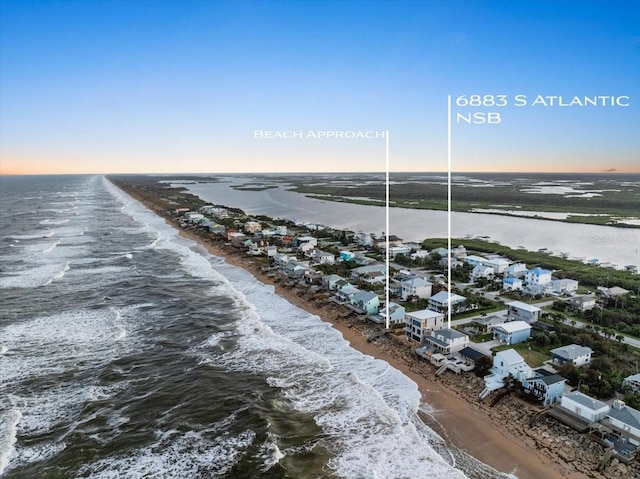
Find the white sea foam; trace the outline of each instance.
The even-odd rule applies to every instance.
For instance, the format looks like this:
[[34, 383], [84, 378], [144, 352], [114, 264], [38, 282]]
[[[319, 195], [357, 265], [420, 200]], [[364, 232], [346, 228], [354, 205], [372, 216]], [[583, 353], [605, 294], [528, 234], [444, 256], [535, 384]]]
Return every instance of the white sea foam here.
[[10, 272], [0, 277], [0, 289], [9, 288], [31, 288], [43, 286], [49, 284], [55, 279], [60, 279], [69, 268], [69, 262], [57, 263], [46, 264], [23, 270]]
[[204, 470], [208, 476], [219, 477], [229, 472], [233, 466], [244, 454], [255, 438], [255, 433], [248, 430], [236, 435], [227, 434], [218, 436], [196, 431], [180, 432], [176, 430], [157, 431], [157, 440], [152, 444], [116, 457], [110, 457], [82, 467], [79, 472], [79, 476], [89, 476], [96, 479], [113, 479], [123, 477], [131, 479], [139, 479], [153, 477], [165, 477], [175, 479], [190, 479], [200, 476]]
[[22, 416], [20, 409], [11, 409], [0, 417], [0, 475], [2, 475], [7, 467], [11, 456], [14, 450], [14, 446], [17, 440], [17, 426]]

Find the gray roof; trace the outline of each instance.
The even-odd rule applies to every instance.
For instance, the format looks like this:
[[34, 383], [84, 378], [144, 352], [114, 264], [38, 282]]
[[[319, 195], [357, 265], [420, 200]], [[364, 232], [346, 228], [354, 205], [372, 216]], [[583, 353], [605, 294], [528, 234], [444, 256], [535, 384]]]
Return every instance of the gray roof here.
[[553, 356], [554, 355], [567, 360], [572, 360], [584, 355], [589, 354], [593, 352], [591, 348], [582, 346], [575, 344], [564, 346], [550, 350]]
[[584, 394], [578, 391], [575, 391], [565, 395], [566, 398], [571, 400], [579, 404], [592, 410], [597, 410], [608, 406], [604, 403], [591, 397]]
[[542, 377], [541, 376], [542, 383], [543, 381], [546, 385], [550, 385], [566, 381], [566, 378], [563, 377], [557, 374], [554, 374], [550, 375], [546, 375]]
[[618, 410], [615, 406], [609, 410], [608, 416], [618, 420], [636, 429], [640, 429], [640, 411], [634, 409], [629, 407], [630, 406], [625, 406]]
[[444, 337], [448, 339], [454, 339], [467, 336], [467, 335], [458, 331], [454, 329], [445, 328], [433, 332], [434, 335], [439, 335]]
[[460, 351], [458, 352], [462, 355], [474, 361], [483, 356], [484, 356], [484, 354], [472, 348], [467, 346]]
[[353, 301], [357, 301], [368, 302], [378, 297], [378, 295], [372, 292], [368, 291], [360, 291], [353, 296]]

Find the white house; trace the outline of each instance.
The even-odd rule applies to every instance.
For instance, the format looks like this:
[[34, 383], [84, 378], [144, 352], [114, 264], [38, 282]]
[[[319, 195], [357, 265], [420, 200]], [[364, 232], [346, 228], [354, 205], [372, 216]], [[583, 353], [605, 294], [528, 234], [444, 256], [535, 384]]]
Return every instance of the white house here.
[[310, 236], [301, 236], [297, 238], [296, 239], [296, 244], [299, 248], [302, 244], [309, 243], [312, 244], [315, 248], [317, 245], [317, 238]]
[[405, 309], [404, 307], [393, 302], [389, 302], [389, 306], [381, 308], [378, 314], [370, 315], [370, 319], [375, 322], [382, 324], [385, 324], [387, 319], [387, 311], [389, 311], [389, 324], [391, 325], [405, 323]]
[[413, 260], [428, 258], [430, 254], [428, 250], [420, 249], [415, 252], [410, 254], [410, 258]]
[[465, 297], [445, 291], [442, 291], [429, 298], [428, 308], [437, 312], [446, 312], [450, 306], [452, 311], [453, 312], [462, 312], [465, 308], [461, 305], [466, 301]]
[[514, 277], [507, 277], [503, 279], [503, 289], [510, 291], [521, 291], [523, 287], [523, 283], [522, 279]]
[[624, 401], [615, 400], [610, 410], [603, 420], [604, 424], [609, 425], [618, 436], [625, 439], [630, 443], [636, 446], [640, 446], [640, 411], [625, 405]]
[[334, 274], [329, 274], [324, 277], [322, 281], [324, 287], [331, 291], [336, 290], [337, 288], [336, 283], [341, 280], [344, 281], [344, 278], [338, 275]]
[[568, 293], [572, 293], [578, 290], [579, 281], [567, 278], [562, 279], [553, 279], [550, 284], [551, 291], [558, 294]]
[[402, 255], [409, 256], [410, 252], [411, 252], [411, 248], [405, 245], [401, 245], [399, 246], [391, 246], [389, 249], [389, 254], [390, 258], [394, 258], [398, 255]]
[[361, 277], [362, 281], [372, 285], [386, 283], [386, 273], [378, 271], [373, 271], [368, 273]]
[[364, 276], [368, 273], [375, 271], [381, 272], [386, 274], [386, 264], [374, 264], [370, 265], [358, 267], [351, 270], [351, 277], [355, 279], [360, 278], [358, 277]]
[[480, 264], [475, 266], [471, 272], [470, 277], [471, 281], [476, 281], [480, 278], [492, 279], [494, 275], [494, 269], [488, 266]]
[[491, 370], [491, 374], [484, 377], [485, 387], [480, 394], [480, 399], [484, 399], [491, 392], [504, 387], [505, 383], [505, 379], [511, 376], [522, 382], [534, 375], [532, 368], [528, 365], [519, 353], [513, 349], [506, 350], [497, 352], [493, 359], [493, 366]]
[[427, 309], [418, 311], [405, 313], [405, 321], [406, 325], [405, 332], [408, 339], [422, 343], [429, 331], [436, 329], [441, 329], [443, 326], [444, 318], [444, 314]]
[[507, 315], [509, 320], [514, 320], [512, 321], [520, 320], [525, 321], [529, 323], [537, 321], [539, 317], [541, 311], [538, 307], [519, 301], [513, 301], [506, 304], [508, 309]]
[[570, 362], [576, 367], [584, 365], [589, 363], [593, 352], [591, 348], [582, 346], [575, 344], [569, 344], [571, 345], [564, 346], [550, 350], [553, 362], [557, 364], [565, 364]]
[[461, 351], [463, 349], [469, 345], [469, 336], [454, 329], [445, 328], [437, 330], [432, 330], [426, 338], [426, 344], [433, 347], [438, 352], [444, 355], [446, 355]]
[[478, 265], [484, 265], [486, 261], [489, 261], [485, 258], [480, 256], [474, 255], [469, 255], [464, 258], [464, 262], [474, 267]]
[[578, 391], [575, 391], [563, 396], [560, 403], [560, 406], [568, 411], [572, 414], [586, 420], [591, 423], [596, 422], [604, 418], [609, 411], [610, 407], [606, 404], [598, 400], [584, 394]]
[[276, 226], [276, 234], [282, 236], [288, 235], [287, 234], [287, 226], [283, 225], [280, 225]]
[[522, 263], [516, 263], [510, 265], [505, 268], [504, 275], [507, 277], [518, 277], [518, 278], [526, 276], [527, 269], [526, 265]]
[[493, 258], [491, 259], [487, 259], [483, 264], [488, 267], [492, 268], [495, 275], [499, 275], [504, 273], [509, 265], [510, 265], [510, 261], [506, 259], [502, 258]]
[[335, 262], [335, 256], [334, 254], [322, 251], [316, 251], [313, 257], [316, 263], [321, 264], [334, 264]]
[[404, 301], [408, 300], [410, 296], [415, 296], [419, 298], [425, 299], [431, 297], [432, 287], [432, 283], [421, 277], [415, 277], [401, 282], [401, 296]]
[[301, 243], [298, 247], [299, 252], [311, 255], [314, 249], [315, 249], [315, 245], [311, 242], [303, 242], [305, 243]]
[[527, 271], [525, 277], [527, 285], [532, 286], [545, 286], [551, 283], [552, 276], [552, 272], [548, 270], [540, 268], [535, 268]]

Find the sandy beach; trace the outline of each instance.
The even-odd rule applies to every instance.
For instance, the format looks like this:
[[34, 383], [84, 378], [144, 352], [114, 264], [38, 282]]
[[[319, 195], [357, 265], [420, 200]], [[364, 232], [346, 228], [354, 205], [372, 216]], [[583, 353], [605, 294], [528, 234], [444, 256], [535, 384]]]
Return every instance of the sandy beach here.
[[[276, 293], [301, 308], [329, 323], [342, 334], [352, 347], [365, 354], [385, 361], [417, 383], [423, 401], [434, 412], [420, 416], [452, 447], [457, 448], [499, 471], [516, 475], [519, 479], [573, 479], [627, 477], [631, 469], [621, 463], [607, 466], [603, 472], [597, 471], [598, 462], [604, 448], [548, 418], [543, 418], [531, 427], [529, 423], [540, 409], [516, 397], [509, 396], [492, 408], [487, 402], [478, 402], [478, 395], [483, 386], [482, 380], [471, 373], [458, 375], [448, 372], [439, 377], [435, 377], [435, 367], [414, 355], [414, 345], [407, 342], [403, 335], [397, 336], [387, 335], [369, 342], [365, 334], [375, 327], [371, 322], [345, 317], [333, 306], [318, 306], [296, 294], [297, 290], [288, 288], [260, 269], [261, 264], [237, 249], [205, 233], [180, 229], [174, 221], [167, 219], [184, 236], [203, 245], [211, 254], [225, 259], [229, 264], [246, 269], [260, 281], [274, 286]], [[125, 191], [154, 211], [166, 218], [160, 205], [126, 187]]]

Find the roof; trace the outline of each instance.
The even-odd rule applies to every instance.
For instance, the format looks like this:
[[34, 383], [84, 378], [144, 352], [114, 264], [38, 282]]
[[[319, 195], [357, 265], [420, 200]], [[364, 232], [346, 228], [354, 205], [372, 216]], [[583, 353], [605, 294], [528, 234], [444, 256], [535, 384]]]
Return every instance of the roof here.
[[625, 380], [630, 381], [640, 381], [640, 373], [632, 375], [631, 375], [625, 378]]
[[409, 316], [415, 319], [424, 319], [441, 318], [445, 316], [441, 313], [440, 313], [427, 309], [423, 309], [425, 310], [413, 311], [415, 312], [405, 313]]
[[501, 324], [505, 322], [505, 318], [499, 316], [493, 315], [489, 316], [476, 318], [472, 320], [472, 323], [481, 324], [479, 325], [487, 326], [497, 324]]
[[404, 284], [414, 287], [425, 286], [431, 285], [431, 283], [423, 278], [421, 277], [416, 277], [403, 281]]
[[550, 350], [552, 354], [561, 358], [569, 360], [572, 360], [585, 355], [590, 354], [594, 351], [590, 347], [586, 347], [575, 344], [564, 346]]
[[640, 411], [637, 410], [625, 405], [620, 409], [616, 408], [615, 405], [609, 410], [608, 416], [618, 420], [619, 421], [636, 429], [640, 429]]
[[573, 401], [577, 403], [594, 411], [597, 410], [608, 407], [608, 405], [598, 400], [584, 394], [578, 391], [575, 391], [568, 394], [564, 395], [564, 397]]
[[435, 335], [444, 337], [448, 339], [455, 339], [465, 337], [467, 337], [467, 335], [458, 331], [454, 329], [446, 328], [435, 331], [432, 331], [431, 335], [433, 336]]
[[535, 268], [527, 271], [530, 273], [532, 273], [538, 275], [546, 274], [550, 274], [552, 272], [549, 270], [544, 269], [537, 267]]
[[514, 277], [508, 277], [504, 279], [503, 282], [509, 284], [515, 283], [517, 282], [522, 283], [522, 279], [521, 279]]
[[535, 306], [519, 301], [513, 301], [505, 304], [507, 304], [507, 306], [523, 310], [529, 312], [534, 312], [541, 311], [540, 309]]
[[376, 298], [378, 298], [378, 295], [372, 292], [368, 291], [360, 291], [354, 295], [352, 299], [356, 301], [368, 302]]
[[466, 300], [466, 298], [462, 296], [458, 295], [454, 293], [450, 293], [446, 291], [442, 291], [431, 297], [431, 299], [437, 302], [441, 303], [458, 302]]
[[542, 382], [546, 384], [546, 385], [550, 385], [555, 384], [561, 382], [565, 382], [566, 380], [567, 379], [557, 374], [553, 374], [551, 375], [546, 375], [541, 377]]
[[524, 321], [511, 321], [494, 326], [494, 330], [497, 329], [501, 329], [508, 333], [512, 333], [525, 330], [530, 330], [532, 326]]
[[508, 349], [503, 351], [496, 353], [496, 357], [499, 356], [505, 361], [509, 364], [516, 364], [524, 361], [524, 359], [516, 350], [512, 349]]
[[489, 259], [485, 261], [488, 263], [498, 265], [510, 264], [510, 261], [506, 259], [502, 258], [492, 258], [494, 259]]
[[476, 360], [484, 355], [480, 352], [468, 346], [459, 351], [459, 354], [468, 358], [475, 361]]
[[476, 255], [469, 255], [465, 257], [465, 261], [469, 261], [469, 260], [473, 261], [482, 262], [487, 261], [487, 259], [483, 257]]

